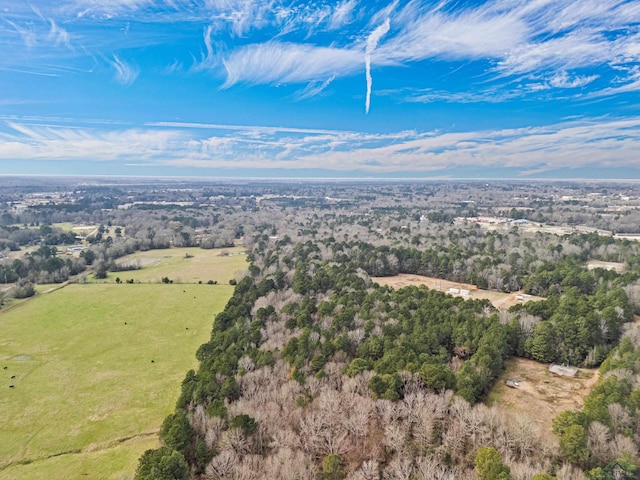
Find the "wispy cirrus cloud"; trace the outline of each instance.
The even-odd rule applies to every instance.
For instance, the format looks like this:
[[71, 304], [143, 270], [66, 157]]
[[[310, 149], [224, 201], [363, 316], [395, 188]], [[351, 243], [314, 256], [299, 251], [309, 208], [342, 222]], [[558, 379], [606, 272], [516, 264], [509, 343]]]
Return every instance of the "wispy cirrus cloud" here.
[[114, 79], [119, 83], [123, 85], [127, 86], [131, 84], [135, 81], [139, 74], [139, 69], [133, 65], [129, 64], [122, 60], [116, 55], [113, 55], [112, 59], [106, 59], [107, 63], [115, 70], [115, 74]]
[[[598, 68], [611, 69], [614, 65], [636, 63], [640, 60], [640, 43], [638, 29], [640, 10], [635, 2], [614, 0], [576, 2], [571, 0], [545, 1], [516, 1], [494, 0], [480, 4], [454, 5], [444, 2], [437, 4], [412, 1], [402, 4], [393, 1], [387, 7], [369, 14], [379, 22], [389, 19], [390, 25], [370, 59], [381, 66], [402, 65], [434, 60], [457, 61], [461, 60], [485, 62], [485, 79], [544, 77], [550, 78], [548, 88], [575, 88], [584, 86], [603, 76], [595, 73], [576, 73], [579, 69]], [[354, 51], [366, 51], [366, 26], [360, 25], [360, 36], [339, 38], [328, 47], [309, 42], [272, 40], [268, 42], [233, 48], [222, 56], [226, 77], [225, 87], [241, 82], [274, 84], [280, 82], [297, 83], [326, 80], [326, 70], [314, 68], [320, 56], [327, 64], [327, 55], [314, 55], [314, 51], [329, 53], [336, 59], [331, 74], [337, 77], [349, 76], [359, 72], [352, 62], [340, 61]], [[264, 68], [262, 56], [249, 54], [263, 52], [275, 60], [295, 57], [300, 52], [310, 53], [309, 68], [299, 68], [304, 61], [284, 62], [288, 67], [280, 68], [276, 74], [273, 68]], [[290, 9], [283, 17], [288, 19], [280, 25], [288, 36], [303, 15]], [[341, 2], [333, 11], [333, 18], [345, 7], [347, 2]], [[634, 88], [633, 78], [627, 77], [629, 89]], [[319, 25], [327, 15], [319, 15]]]
[[397, 23], [401, 26], [397, 33], [379, 48], [379, 55], [394, 59], [402, 62], [415, 61], [436, 57], [453, 59], [468, 58], [498, 58], [504, 55], [514, 46], [526, 41], [529, 28], [523, 20], [513, 13], [500, 10], [496, 11], [494, 3], [489, 3], [476, 8], [470, 8], [448, 13], [441, 5], [431, 8], [425, 7], [415, 2], [409, 2], [395, 17], [391, 17], [393, 23]]
[[596, 75], [578, 75], [571, 77], [566, 71], [562, 71], [557, 73], [549, 79], [549, 83], [552, 87], [561, 88], [576, 88], [583, 87], [587, 85], [596, 80], [600, 76]]
[[240, 168], [326, 169], [341, 172], [357, 170], [382, 173], [434, 171], [460, 167], [495, 167], [519, 169], [529, 173], [533, 164], [536, 170], [591, 167], [596, 168], [630, 167], [638, 169], [637, 152], [640, 148], [640, 117], [625, 119], [574, 120], [557, 124], [535, 127], [458, 132], [426, 132], [406, 131], [384, 134], [375, 134], [349, 131], [304, 129], [281, 127], [242, 126], [172, 123], [157, 123], [143, 128], [103, 130], [104, 128], [8, 122], [8, 128], [0, 134], [0, 160], [14, 160], [26, 158], [44, 160], [143, 161], [149, 164], [211, 168], [227, 167]]
[[[500, 103], [524, 96], [524, 87], [514, 89], [506, 89], [490, 88], [479, 91], [473, 91], [453, 92], [441, 90], [434, 90], [430, 89], [417, 91], [397, 92], [404, 101], [414, 103], [424, 103], [443, 102], [464, 104], [473, 103]], [[380, 95], [388, 95], [384, 90]], [[540, 90], [536, 88], [535, 91]]]
[[241, 37], [248, 33], [250, 30], [263, 28], [274, 21], [275, 1], [255, 0], [206, 0], [205, 4], [212, 17], [213, 22], [217, 25], [218, 29], [228, 28], [233, 35]]
[[[530, 95], [534, 84], [541, 90], [564, 91], [582, 89], [580, 94], [608, 96], [640, 91], [632, 66], [640, 64], [640, 5], [634, 0], [486, 0], [478, 2], [460, 2], [424, 0], [390, 0], [386, 2], [365, 2], [358, 0], [322, 0], [310, 2], [291, 2], [287, 0], [63, 0], [56, 2], [35, 0], [9, 3], [0, 22], [0, 45], [6, 53], [0, 60], [0, 68], [51, 73], [40, 65], [61, 65], [73, 56], [77, 73], [91, 69], [94, 59], [108, 58], [119, 84], [131, 85], [145, 61], [135, 58], [148, 48], [171, 48], [171, 57], [159, 59], [155, 70], [166, 74], [211, 73], [213, 86], [225, 89], [238, 84], [292, 85], [299, 93], [287, 97], [299, 99], [310, 98], [321, 92], [337, 92], [338, 88], [326, 89], [336, 79], [358, 75], [365, 77], [358, 95], [364, 94], [366, 112], [371, 104], [371, 67], [408, 69], [407, 76], [394, 76], [400, 87], [405, 79], [415, 88], [442, 90], [432, 79], [432, 66], [440, 62], [473, 64], [474, 77], [458, 78], [464, 87], [451, 92], [448, 98], [479, 98], [496, 86], [509, 91], [496, 97], [506, 102], [514, 98], [512, 92]], [[422, 100], [439, 102], [438, 95], [428, 94]], [[513, 84], [532, 86], [518, 90]], [[32, 63], [25, 67], [25, 57]]]
[[338, 3], [335, 7], [331, 15], [329, 22], [329, 29], [333, 30], [341, 28], [350, 23], [355, 15], [354, 11], [358, 2], [355, 0], [345, 0]]
[[592, 32], [577, 32], [565, 36], [544, 41], [519, 45], [512, 49], [499, 60], [496, 70], [505, 75], [517, 75], [548, 70], [567, 70], [595, 65], [600, 65], [614, 59], [615, 43], [604, 42], [602, 37]]
[[137, 157], [143, 160], [153, 159], [164, 152], [179, 151], [181, 145], [187, 144], [188, 138], [179, 132], [167, 129], [152, 129], [142, 130], [138, 129], [102, 131], [95, 129], [61, 126], [45, 126], [37, 124], [22, 124], [14, 122], [6, 122], [10, 130], [0, 134], [0, 159], [33, 159], [57, 161], [71, 160], [112, 161]]
[[[429, 89], [401, 89], [393, 91], [381, 91], [380, 95], [400, 96], [405, 101], [415, 103], [423, 103], [444, 102], [461, 104], [474, 103], [501, 103], [520, 98], [542, 98], [549, 97], [551, 89], [562, 89], [570, 91], [566, 94], [571, 95], [573, 90], [587, 86], [598, 79], [600, 75], [572, 75], [563, 70], [546, 77], [528, 79], [514, 86], [496, 85], [482, 86], [473, 90], [457, 91], [452, 91]], [[560, 98], [556, 92], [554, 98]]]
[[302, 100], [314, 97], [318, 95], [322, 92], [332, 83], [335, 78], [335, 75], [332, 76], [326, 80], [322, 82], [312, 82], [307, 85], [302, 91], [297, 92], [296, 96], [298, 100]]
[[27, 48], [30, 49], [36, 46], [37, 42], [37, 35], [32, 26], [21, 26], [14, 22], [9, 20], [5, 20], [7, 24], [11, 26], [15, 32], [19, 35]]
[[33, 6], [32, 7], [33, 12], [39, 17], [42, 22], [47, 24], [50, 26], [48, 34], [46, 38], [48, 42], [53, 42], [57, 46], [61, 44], [65, 45], [69, 49], [74, 49], [71, 45], [69, 33], [63, 28], [59, 26], [53, 18], [46, 17], [37, 7]]
[[623, 69], [624, 73], [621, 79], [620, 79], [611, 86], [598, 91], [588, 93], [588, 97], [602, 97], [616, 95], [622, 93], [624, 93], [640, 91], [640, 67], [636, 65]]
[[153, 0], [72, 0], [72, 1], [62, 5], [63, 10], [74, 13], [77, 17], [92, 16], [107, 18], [112, 18], [125, 13], [135, 12], [142, 8], [160, 5], [167, 5], [168, 2], [161, 1], [157, 2]]
[[249, 45], [239, 49], [223, 61], [227, 76], [223, 88], [227, 88], [239, 82], [254, 84], [266, 83], [270, 84], [311, 82], [337, 75], [343, 76], [347, 72], [351, 73], [362, 69], [364, 65], [364, 57], [361, 51], [330, 47], [318, 47], [302, 44], [270, 42], [268, 43]]
[[48, 19], [50, 24], [50, 30], [48, 36], [48, 40], [52, 41], [57, 45], [64, 44], [67, 48], [72, 49], [69, 33], [58, 25], [56, 23], [53, 19]]

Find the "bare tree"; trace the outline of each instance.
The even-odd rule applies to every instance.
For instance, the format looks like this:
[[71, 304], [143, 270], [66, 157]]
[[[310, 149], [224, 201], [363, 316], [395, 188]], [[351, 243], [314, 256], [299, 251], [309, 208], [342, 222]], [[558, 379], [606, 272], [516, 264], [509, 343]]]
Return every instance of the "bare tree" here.
[[300, 444], [300, 439], [296, 433], [292, 429], [286, 428], [279, 428], [274, 431], [271, 438], [270, 448], [276, 450], [284, 449], [286, 448], [291, 449], [297, 448]]
[[355, 394], [342, 394], [346, 396], [344, 404], [346, 405], [345, 416], [343, 420], [344, 426], [349, 434], [359, 439], [367, 435], [369, 423], [373, 415], [375, 404], [369, 397], [365, 397]]
[[347, 478], [349, 480], [380, 480], [380, 475], [378, 462], [374, 460], [366, 460], [354, 473], [350, 474]]
[[587, 480], [587, 478], [584, 474], [579, 468], [575, 467], [571, 464], [565, 463], [556, 473], [557, 480]]
[[338, 454], [342, 454], [346, 446], [346, 432], [337, 432], [335, 436], [326, 417], [326, 412], [314, 411], [304, 417], [300, 423], [299, 429], [303, 447], [310, 454], [317, 458], [333, 453]]
[[225, 426], [226, 422], [222, 419], [218, 417], [208, 418], [207, 424], [207, 428], [205, 434], [205, 442], [208, 448], [211, 449], [217, 444], [221, 436]]
[[409, 429], [405, 421], [398, 421], [400, 422], [389, 423], [384, 426], [384, 443], [388, 450], [395, 452], [399, 455], [408, 454], [408, 450], [410, 446], [408, 439], [408, 435]]
[[250, 449], [250, 445], [248, 440], [240, 429], [236, 428], [232, 428], [224, 432], [220, 441], [220, 447], [226, 451], [232, 451], [239, 455], [249, 453]]
[[461, 461], [464, 457], [466, 449], [466, 430], [460, 422], [455, 421], [451, 423], [443, 433], [442, 442], [437, 451], [440, 457], [443, 458], [447, 455], [450, 455], [454, 461]]
[[619, 433], [623, 431], [630, 426], [632, 421], [631, 417], [627, 411], [623, 406], [618, 403], [614, 403], [607, 406], [611, 421], [612, 427], [614, 431]]
[[204, 435], [207, 430], [209, 417], [206, 412], [204, 405], [197, 405], [189, 414], [189, 419], [192, 426], [197, 433]]
[[317, 477], [317, 471], [312, 461], [302, 451], [285, 448], [280, 450], [275, 454], [267, 457], [264, 467], [264, 475], [262, 478], [265, 480], [277, 479], [282, 480], [315, 480]]
[[428, 448], [434, 445], [435, 438], [435, 420], [433, 414], [430, 409], [425, 407], [418, 410], [412, 432], [413, 432], [413, 436], [418, 445], [424, 448]]
[[607, 461], [610, 457], [610, 447], [611, 437], [609, 427], [598, 421], [592, 421], [589, 426], [588, 431], [588, 443], [590, 454], [596, 459], [600, 461]]
[[255, 364], [251, 358], [247, 356], [244, 356], [239, 359], [238, 364], [238, 368], [246, 371], [247, 372], [253, 371], [255, 367]]
[[232, 450], [224, 450], [211, 460], [205, 469], [205, 476], [209, 479], [224, 479], [231, 478], [232, 473], [239, 461], [238, 455]]
[[614, 440], [611, 444], [611, 452], [612, 456], [616, 458], [620, 458], [627, 454], [634, 458], [638, 456], [638, 451], [637, 447], [631, 438], [621, 434], [615, 434]]
[[420, 457], [416, 460], [415, 475], [417, 480], [457, 480], [459, 476], [456, 471], [452, 471], [447, 469], [438, 462], [432, 457]]
[[383, 472], [383, 480], [409, 480], [413, 473], [414, 469], [412, 460], [402, 457], [395, 457], [388, 465]]
[[539, 442], [539, 433], [534, 425], [532, 421], [522, 415], [517, 415], [511, 418], [506, 427], [512, 432], [512, 437], [513, 441], [512, 448], [513, 451], [519, 459], [524, 459], [531, 458], [536, 450], [536, 446]]
[[242, 459], [242, 461], [234, 466], [231, 476], [232, 480], [254, 480], [258, 478], [263, 471], [263, 467], [264, 459], [259, 455], [245, 455]]

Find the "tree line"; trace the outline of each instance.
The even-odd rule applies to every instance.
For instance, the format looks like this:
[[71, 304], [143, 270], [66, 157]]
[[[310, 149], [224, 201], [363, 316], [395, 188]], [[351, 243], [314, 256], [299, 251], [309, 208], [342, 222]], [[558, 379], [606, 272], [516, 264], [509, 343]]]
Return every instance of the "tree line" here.
[[[589, 272], [577, 259], [540, 265], [530, 287], [542, 288], [550, 296], [544, 301], [527, 303], [508, 312], [498, 312], [487, 301], [456, 298], [424, 287], [389, 288], [377, 286], [370, 278], [371, 259], [397, 252], [368, 245], [294, 240], [288, 236], [275, 239], [255, 238], [248, 276], [239, 281], [227, 306], [215, 319], [211, 339], [198, 350], [199, 367], [186, 375], [175, 413], [168, 417], [161, 430], [162, 448], [144, 454], [137, 472], [137, 479], [165, 478], [158, 473], [165, 467], [199, 478], [349, 478], [370, 479], [475, 478], [476, 473], [496, 471], [505, 478], [526, 478], [554, 474], [564, 479], [588, 465], [565, 453], [549, 454], [530, 423], [511, 419], [481, 403], [510, 355], [522, 355], [542, 361], [567, 361], [582, 365], [599, 365], [612, 350], [634, 312], [623, 287], [635, 277], [597, 269]], [[494, 453], [478, 449], [491, 445], [501, 458], [499, 464]], [[399, 265], [414, 255], [410, 250], [400, 261]], [[504, 459], [510, 468], [500, 469]]]

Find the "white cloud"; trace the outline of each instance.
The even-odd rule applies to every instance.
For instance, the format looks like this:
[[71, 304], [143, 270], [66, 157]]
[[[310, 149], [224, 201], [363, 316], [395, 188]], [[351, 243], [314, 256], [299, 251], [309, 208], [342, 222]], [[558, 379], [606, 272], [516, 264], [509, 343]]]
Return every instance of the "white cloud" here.
[[49, 19], [50, 25], [50, 29], [48, 37], [49, 40], [53, 40], [56, 45], [64, 44], [67, 48], [72, 49], [69, 33], [64, 29], [58, 26], [53, 19]]
[[530, 23], [534, 25], [537, 31], [555, 34], [571, 31], [578, 28], [598, 31], [609, 30], [616, 30], [636, 22], [640, 16], [640, 9], [637, 3], [632, 1], [610, 0], [582, 0], [578, 2], [567, 0], [554, 0], [553, 2], [547, 1], [524, 4], [522, 8], [522, 14], [528, 18]]
[[29, 28], [23, 27], [11, 21], [7, 20], [5, 21], [11, 26], [12, 26], [16, 33], [18, 33], [27, 48], [30, 49], [36, 46], [37, 41], [37, 37], [33, 27]]
[[323, 82], [312, 82], [308, 84], [305, 88], [296, 95], [297, 99], [302, 100], [306, 99], [311, 98], [318, 95], [327, 88], [330, 83], [335, 79], [335, 74]]
[[[541, 89], [571, 89], [588, 86], [589, 90], [601, 89], [602, 95], [614, 95], [638, 90], [637, 80], [628, 69], [640, 62], [640, 2], [629, 0], [485, 0], [481, 2], [406, 0], [371, 2], [352, 0], [293, 2], [286, 0], [67, 0], [63, 2], [32, 0], [28, 2], [9, 2], [0, 30], [0, 45], [5, 53], [0, 60], [0, 68], [43, 71], [33, 65], [60, 65], [70, 58], [108, 58], [120, 83], [131, 84], [139, 73], [130, 56], [127, 64], [113, 53], [150, 45], [181, 46], [181, 53], [171, 52], [181, 63], [198, 49], [194, 46], [184, 47], [185, 38], [200, 44], [204, 54], [193, 70], [208, 70], [225, 77], [224, 88], [243, 82], [250, 84], [307, 84], [306, 92], [313, 92], [331, 79], [364, 73], [370, 86], [368, 61], [362, 58], [367, 52], [367, 37], [389, 18], [390, 27], [369, 52], [369, 61], [377, 66], [397, 66], [410, 67], [419, 62], [424, 88], [431, 86], [427, 61], [470, 62], [478, 74], [478, 82], [498, 82], [511, 92], [515, 83], [525, 84], [533, 78]], [[168, 25], [193, 25], [194, 39], [184, 28], [178, 36]], [[477, 96], [484, 86], [467, 85], [467, 98]], [[32, 61], [30, 69], [25, 67], [25, 57]]]
[[5, 159], [71, 160], [105, 161], [133, 158], [144, 160], [151, 159], [164, 152], [170, 152], [179, 144], [185, 144], [187, 138], [180, 132], [173, 130], [160, 130], [156, 129], [140, 130], [122, 130], [99, 131], [82, 128], [73, 128], [56, 126], [24, 125], [9, 121], [8, 126], [19, 135], [8, 133], [0, 134], [0, 158]]
[[408, 102], [419, 103], [429, 103], [441, 101], [452, 103], [500, 103], [523, 96], [527, 87], [523, 87], [515, 90], [491, 88], [478, 91], [470, 91], [454, 92], [429, 90], [420, 92], [412, 92], [405, 96], [404, 100]]
[[404, 172], [420, 172], [471, 167], [509, 167], [529, 171], [532, 164], [537, 169], [596, 167], [638, 167], [637, 154], [640, 149], [640, 116], [623, 120], [607, 119], [577, 120], [546, 126], [480, 131], [452, 132], [425, 132], [403, 131], [390, 134], [376, 134], [342, 131], [309, 130], [290, 128], [168, 123], [139, 129], [102, 129], [79, 127], [48, 126], [10, 122], [10, 130], [0, 134], [0, 159], [17, 160], [26, 158], [43, 160], [142, 161], [150, 164], [182, 166], [250, 168], [318, 168], [339, 171], [357, 170], [383, 173]]
[[390, 29], [390, 21], [388, 17], [384, 22], [384, 23], [377, 27], [367, 38], [365, 52], [365, 63], [366, 85], [366, 91], [365, 110], [368, 115], [370, 106], [370, 99], [372, 87], [371, 64], [371, 57], [380, 40]]
[[250, 30], [263, 28], [271, 23], [274, 19], [273, 15], [275, 10], [276, 1], [258, 0], [206, 0], [204, 3], [211, 18], [219, 22], [223, 25], [227, 25], [235, 36], [240, 37], [246, 35]]
[[380, 23], [385, 21], [386, 19], [390, 17], [397, 7], [399, 3], [399, 0], [394, 0], [383, 8], [374, 13], [369, 22], [369, 26], [379, 25]]
[[130, 13], [142, 8], [155, 5], [154, 0], [75, 0], [63, 8], [75, 12], [78, 17], [89, 16], [94, 16], [111, 18], [124, 13]]
[[543, 42], [522, 44], [510, 50], [498, 64], [498, 71], [506, 75], [515, 75], [550, 69], [565, 70], [596, 65], [601, 65], [612, 59], [614, 46], [595, 34], [584, 32], [577, 32], [558, 38], [547, 40]]
[[329, 23], [329, 29], [333, 30], [341, 28], [351, 22], [354, 14], [354, 10], [357, 4], [357, 0], [344, 0], [336, 5], [331, 16]]
[[454, 13], [448, 13], [438, 8], [425, 12], [412, 1], [398, 15], [397, 21], [403, 26], [394, 38], [385, 43], [379, 50], [380, 55], [403, 62], [421, 60], [434, 57], [440, 57], [453, 59], [468, 58], [499, 58], [507, 53], [510, 49], [526, 40], [529, 29], [525, 22], [510, 12], [495, 13], [485, 6]]
[[216, 64], [216, 59], [214, 56], [213, 46], [212, 41], [214, 33], [214, 29], [213, 25], [208, 25], [204, 31], [204, 41], [206, 50], [206, 54], [203, 54], [202, 62], [198, 65], [196, 65], [196, 69], [209, 68], [215, 68]]
[[597, 91], [592, 92], [587, 96], [592, 97], [600, 97], [616, 95], [622, 93], [635, 92], [640, 91], [640, 67], [635, 65], [632, 67], [623, 69], [623, 76], [617, 80], [616, 85]]
[[234, 125], [182, 122], [153, 122], [145, 125], [151, 127], [160, 127], [196, 129], [225, 130], [230, 130], [236, 132], [244, 132], [257, 131], [266, 134], [274, 134], [280, 132], [307, 134], [328, 135], [333, 135], [344, 134], [344, 131], [320, 129], [307, 129], [288, 127], [260, 126]]
[[115, 69], [115, 80], [119, 83], [126, 86], [131, 84], [135, 81], [139, 74], [139, 70], [135, 66], [128, 64], [120, 59], [117, 55], [113, 55], [113, 60], [106, 60], [109, 65]]
[[581, 76], [576, 76], [572, 77], [565, 71], [559, 72], [549, 79], [549, 83], [552, 87], [561, 88], [576, 88], [585, 86], [597, 79], [599, 75]]
[[[600, 123], [565, 124], [542, 127], [488, 131], [419, 135], [401, 142], [395, 141], [386, 145], [372, 145], [344, 151], [333, 151], [302, 157], [302, 161], [311, 165], [331, 165], [340, 170], [363, 169], [383, 172], [404, 171], [420, 171], [472, 166], [527, 168], [531, 165], [543, 165], [550, 168], [575, 168], [587, 166], [626, 166], [637, 167], [637, 157], [634, 151], [640, 144], [640, 118], [621, 121], [604, 121]], [[370, 162], [380, 160], [380, 166], [371, 166]]]
[[249, 45], [235, 51], [223, 62], [227, 77], [224, 87], [229, 87], [239, 82], [254, 84], [266, 83], [271, 84], [311, 82], [337, 75], [343, 76], [347, 72], [351, 73], [360, 70], [364, 64], [362, 53], [357, 51], [330, 47], [317, 47], [313, 45], [273, 42], [263, 44]]
[[[378, 25], [390, 17], [393, 28], [387, 31], [370, 58], [379, 65], [397, 65], [433, 59], [486, 61], [485, 73], [495, 80], [513, 77], [524, 80], [528, 77], [552, 79], [545, 85], [539, 84], [540, 88], [572, 88], [583, 87], [604, 76], [594, 73], [576, 74], [576, 70], [588, 68], [605, 68], [622, 63], [631, 63], [640, 61], [640, 36], [637, 25], [640, 20], [640, 8], [636, 2], [622, 2], [618, 0], [554, 0], [518, 1], [492, 0], [479, 5], [442, 3], [429, 5], [416, 1], [410, 1], [402, 6], [396, 1], [371, 15], [370, 24]], [[240, 47], [228, 53], [224, 61], [227, 74], [226, 87], [239, 82], [276, 84], [280, 83], [323, 82], [329, 75], [348, 76], [358, 72], [362, 65], [347, 59], [355, 52], [365, 49], [361, 30], [348, 41], [337, 41], [328, 46], [283, 42], [271, 42]], [[352, 2], [342, 1], [328, 17], [324, 6], [308, 5], [304, 8], [281, 10], [282, 32], [290, 33], [305, 23], [317, 26], [328, 19], [327, 28], [333, 28], [353, 12]], [[282, 60], [282, 64], [267, 66], [264, 59]], [[365, 60], [365, 76], [368, 68]]]
[[57, 74], [38, 71], [14, 68], [1, 67], [0, 65], [0, 70], [11, 72], [33, 75], [51, 77], [58, 77], [59, 75]]

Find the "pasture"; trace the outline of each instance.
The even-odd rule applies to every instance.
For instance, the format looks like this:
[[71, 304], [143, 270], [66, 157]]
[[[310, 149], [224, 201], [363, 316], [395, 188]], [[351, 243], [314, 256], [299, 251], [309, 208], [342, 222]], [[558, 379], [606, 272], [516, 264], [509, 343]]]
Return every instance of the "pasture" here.
[[186, 370], [196, 367], [195, 350], [209, 338], [213, 318], [225, 305], [232, 292], [230, 285], [166, 284], [74, 284], [26, 302], [0, 315], [0, 479], [131, 478], [141, 452], [157, 445], [157, 431], [164, 417], [173, 410]]
[[135, 270], [109, 273], [107, 279], [94, 281], [113, 283], [118, 276], [123, 282], [132, 278], [135, 282], [146, 283], [159, 283], [163, 277], [168, 277], [176, 283], [206, 283], [210, 280], [216, 281], [220, 284], [228, 284], [238, 270], [246, 270], [247, 266], [243, 247], [236, 247], [225, 249], [203, 249], [195, 247], [152, 250], [140, 252], [117, 259], [117, 264], [127, 264], [138, 263], [142, 268]]

